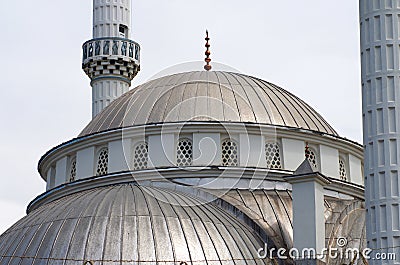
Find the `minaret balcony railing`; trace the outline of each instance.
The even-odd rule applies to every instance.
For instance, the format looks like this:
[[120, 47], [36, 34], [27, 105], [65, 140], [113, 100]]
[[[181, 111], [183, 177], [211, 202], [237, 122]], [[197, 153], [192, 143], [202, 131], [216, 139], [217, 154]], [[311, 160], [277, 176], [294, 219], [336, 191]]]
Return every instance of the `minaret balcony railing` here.
[[113, 76], [123, 80], [130, 84], [130, 82], [137, 74], [140, 70], [140, 48], [139, 44], [131, 40], [123, 38], [111, 38], [99, 38], [88, 41], [83, 44], [83, 58], [82, 67], [85, 72], [91, 79], [93, 81], [97, 79]]
[[131, 40], [123, 38], [98, 38], [87, 41], [83, 45], [83, 59], [82, 63], [85, 64], [91, 61], [105, 57], [128, 57], [136, 61], [137, 64], [139, 64], [140, 58], [140, 45], [137, 43]]

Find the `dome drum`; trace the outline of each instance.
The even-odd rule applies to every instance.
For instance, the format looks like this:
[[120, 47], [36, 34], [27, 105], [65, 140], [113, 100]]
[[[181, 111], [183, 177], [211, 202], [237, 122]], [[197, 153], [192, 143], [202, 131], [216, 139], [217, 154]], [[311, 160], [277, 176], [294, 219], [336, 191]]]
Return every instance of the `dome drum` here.
[[[106, 175], [112, 175], [121, 172], [131, 172], [143, 181], [146, 171], [163, 176], [166, 171], [171, 171], [181, 176], [188, 174], [193, 178], [202, 178], [207, 179], [211, 173], [208, 169], [212, 167], [220, 168], [222, 173], [230, 167], [238, 172], [245, 172], [249, 169], [249, 178], [257, 172], [271, 180], [277, 179], [282, 181], [282, 176], [292, 174], [305, 158], [305, 144], [312, 147], [317, 157], [319, 170], [328, 177], [338, 180], [338, 191], [342, 190], [339, 185], [349, 186], [347, 193], [353, 194], [350, 187], [362, 185], [362, 150], [359, 146], [350, 143], [346, 140], [338, 138], [334, 141], [329, 137], [317, 136], [311, 132], [305, 132], [266, 127], [248, 124], [244, 127], [238, 124], [224, 124], [224, 126], [206, 122], [191, 122], [191, 123], [139, 126], [81, 137], [56, 148], [42, 158], [39, 167], [42, 177], [47, 180], [49, 190], [66, 183], [70, 183], [70, 176], [72, 171], [76, 175], [75, 180], [88, 179], [96, 175], [100, 159], [100, 151], [107, 147], [108, 151]], [[225, 154], [224, 143], [228, 139], [236, 143], [236, 151], [228, 156], [234, 155], [237, 160], [237, 164], [224, 165]], [[340, 180], [340, 168], [339, 159], [347, 156], [348, 180]], [[188, 159], [191, 164], [181, 165], [179, 163], [183, 153], [178, 148], [180, 142], [189, 140], [192, 144], [185, 147], [186, 156], [182, 159]], [[75, 170], [71, 171], [70, 160], [75, 162]], [[332, 160], [333, 155], [337, 157], [336, 165]], [[234, 174], [239, 179], [243, 176]], [[210, 157], [206, 154], [217, 154]]]

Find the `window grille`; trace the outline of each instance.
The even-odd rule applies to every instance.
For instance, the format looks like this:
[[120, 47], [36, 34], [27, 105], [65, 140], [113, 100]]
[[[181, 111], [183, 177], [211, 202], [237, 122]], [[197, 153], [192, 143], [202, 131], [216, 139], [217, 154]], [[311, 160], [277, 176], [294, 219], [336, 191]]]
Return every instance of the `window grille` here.
[[312, 166], [316, 168], [318, 167], [317, 160], [316, 152], [311, 148], [307, 147], [305, 153], [305, 155], [308, 159]]
[[104, 149], [101, 149], [98, 156], [97, 165], [96, 175], [98, 176], [107, 174], [108, 172], [108, 149], [106, 148], [102, 148]]
[[148, 166], [148, 144], [144, 142], [139, 144], [134, 148], [134, 152], [133, 156], [134, 156], [133, 166], [135, 170], [146, 169]]
[[278, 144], [273, 142], [269, 142], [271, 143], [266, 143], [265, 148], [266, 160], [267, 168], [274, 169], [282, 169], [281, 159], [280, 154], [280, 148]]
[[72, 161], [70, 166], [69, 175], [69, 182], [72, 182], [76, 180], [76, 158], [74, 158], [70, 161]]
[[233, 141], [229, 139], [222, 141], [222, 165], [225, 166], [238, 166], [238, 145]]
[[188, 139], [180, 139], [178, 143], [177, 150], [177, 166], [181, 167], [190, 166], [192, 165], [193, 155], [192, 141]]
[[339, 175], [340, 179], [346, 181], [347, 179], [347, 177], [346, 164], [342, 158], [340, 158], [339, 161]]

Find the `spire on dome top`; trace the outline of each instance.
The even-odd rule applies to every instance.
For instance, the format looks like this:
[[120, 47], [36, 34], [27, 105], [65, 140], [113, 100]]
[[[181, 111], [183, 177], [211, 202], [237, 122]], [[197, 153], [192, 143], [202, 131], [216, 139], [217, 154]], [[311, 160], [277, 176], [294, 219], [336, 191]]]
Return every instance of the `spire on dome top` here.
[[210, 71], [212, 68], [211, 64], [210, 66], [211, 59], [210, 57], [211, 53], [209, 47], [210, 49], [209, 39], [210, 41], [208, 30], [206, 30], [206, 36], [205, 41], [206, 39], [206, 44], [205, 46], [207, 49], [205, 53], [206, 57], [205, 62], [206, 62], [206, 66], [205, 64], [204, 68], [206, 71]]

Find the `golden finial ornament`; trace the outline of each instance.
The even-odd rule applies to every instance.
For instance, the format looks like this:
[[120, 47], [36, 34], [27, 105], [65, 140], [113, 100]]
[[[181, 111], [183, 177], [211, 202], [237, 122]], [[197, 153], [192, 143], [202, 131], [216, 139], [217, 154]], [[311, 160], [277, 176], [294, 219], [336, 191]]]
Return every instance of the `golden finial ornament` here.
[[205, 53], [206, 57], [205, 62], [206, 62], [206, 66], [205, 64], [204, 68], [206, 71], [210, 71], [212, 68], [211, 64], [210, 66], [211, 59], [210, 57], [211, 53], [209, 47], [210, 49], [209, 39], [210, 41], [208, 30], [206, 30], [206, 36], [205, 41], [206, 39], [206, 44], [205, 46], [207, 49]]

